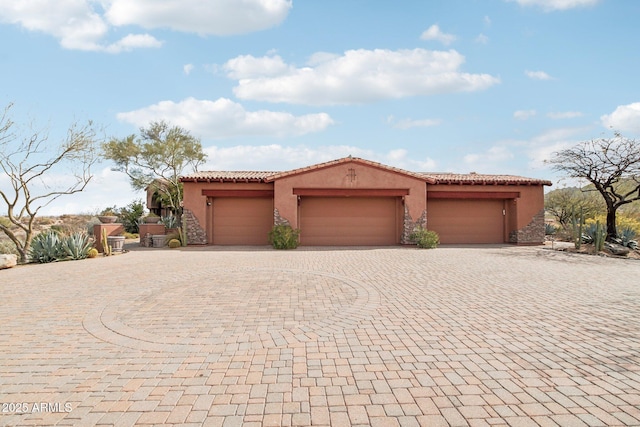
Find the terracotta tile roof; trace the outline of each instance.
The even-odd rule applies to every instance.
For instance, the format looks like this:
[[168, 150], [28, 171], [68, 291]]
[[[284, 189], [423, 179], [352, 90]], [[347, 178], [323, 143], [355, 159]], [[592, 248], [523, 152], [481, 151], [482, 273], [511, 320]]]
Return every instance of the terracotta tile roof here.
[[181, 177], [180, 181], [185, 182], [189, 181], [194, 182], [238, 182], [236, 181], [245, 182], [264, 182], [266, 178], [279, 172], [261, 171], [201, 171]]
[[423, 172], [422, 175], [434, 180], [436, 184], [460, 184], [483, 185], [552, 185], [551, 181], [512, 175], [497, 175], [472, 173], [468, 174], [444, 173], [435, 173]]
[[422, 180], [427, 180], [430, 184], [431, 178], [427, 177], [420, 173], [408, 171], [402, 169], [389, 166], [376, 162], [356, 157], [350, 156], [297, 169], [281, 172], [270, 176], [266, 178], [267, 183], [285, 177], [305, 173], [338, 165], [345, 163], [353, 162], [392, 172], [410, 176]]
[[181, 182], [271, 182], [284, 177], [310, 172], [349, 162], [353, 162], [392, 172], [410, 176], [424, 181], [429, 184], [456, 184], [489, 185], [552, 185], [551, 181], [512, 175], [495, 175], [471, 173], [467, 174], [426, 172], [413, 172], [356, 157], [346, 157], [305, 167], [287, 171], [202, 171], [187, 175], [181, 178]]

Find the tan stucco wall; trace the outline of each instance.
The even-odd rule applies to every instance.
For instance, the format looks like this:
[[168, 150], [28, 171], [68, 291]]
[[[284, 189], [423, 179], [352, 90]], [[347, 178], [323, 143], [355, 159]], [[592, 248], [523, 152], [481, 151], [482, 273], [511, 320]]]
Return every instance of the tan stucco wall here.
[[[414, 220], [420, 217], [426, 208], [426, 197], [423, 180], [391, 171], [356, 162], [347, 162], [321, 169], [317, 169], [275, 180], [275, 193], [274, 206], [279, 212], [280, 216], [289, 221], [292, 227], [298, 228], [298, 206], [297, 197], [293, 192], [293, 188], [319, 188], [342, 189], [409, 189], [409, 195], [405, 196], [405, 206]], [[355, 169], [355, 179], [352, 181], [349, 175], [349, 169]]]

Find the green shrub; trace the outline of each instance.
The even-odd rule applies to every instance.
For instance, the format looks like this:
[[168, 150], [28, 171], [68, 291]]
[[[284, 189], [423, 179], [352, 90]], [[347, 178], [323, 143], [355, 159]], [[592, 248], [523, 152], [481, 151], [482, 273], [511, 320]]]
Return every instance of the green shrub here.
[[173, 248], [177, 248], [182, 246], [180, 240], [173, 238], [175, 239], [170, 239], [168, 242], [168, 246], [173, 249]]
[[416, 244], [420, 248], [430, 249], [438, 247], [439, 242], [439, 238], [438, 234], [434, 231], [421, 227], [417, 227], [410, 235], [410, 240]]
[[296, 249], [299, 243], [298, 239], [299, 235], [299, 230], [295, 229], [288, 225], [275, 225], [269, 233], [269, 243], [276, 249]]
[[144, 213], [144, 205], [142, 200], [139, 199], [132, 202], [128, 205], [118, 210], [118, 221], [123, 224], [126, 232], [131, 233], [139, 233], [139, 225], [142, 220]]
[[55, 262], [61, 259], [63, 256], [60, 239], [58, 233], [54, 230], [47, 230], [36, 235], [32, 241], [29, 252], [29, 257], [32, 262], [45, 263]]
[[4, 240], [0, 240], [0, 254], [12, 254], [19, 255], [19, 253], [14, 242], [10, 240], [6, 240], [2, 239]]

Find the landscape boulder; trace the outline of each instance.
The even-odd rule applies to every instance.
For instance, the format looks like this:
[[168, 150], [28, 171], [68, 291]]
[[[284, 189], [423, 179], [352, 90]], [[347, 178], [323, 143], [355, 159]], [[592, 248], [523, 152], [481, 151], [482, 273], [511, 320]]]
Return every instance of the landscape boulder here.
[[0, 254], [0, 269], [5, 269], [13, 267], [17, 265], [17, 255], [13, 254]]
[[621, 245], [607, 242], [605, 244], [605, 249], [609, 251], [612, 255], [622, 256], [626, 256], [629, 254], [630, 250], [629, 248]]

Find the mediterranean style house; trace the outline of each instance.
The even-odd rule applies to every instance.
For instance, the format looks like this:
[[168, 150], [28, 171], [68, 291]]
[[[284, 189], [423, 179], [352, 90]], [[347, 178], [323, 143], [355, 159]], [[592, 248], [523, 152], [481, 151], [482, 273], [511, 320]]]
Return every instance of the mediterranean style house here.
[[544, 240], [544, 185], [551, 185], [551, 181], [507, 175], [461, 174], [413, 172], [354, 157], [340, 159], [283, 172], [249, 171], [214, 171], [198, 172], [181, 178], [184, 188], [183, 211], [187, 218], [188, 244], [232, 245], [267, 245], [269, 232], [275, 224], [288, 224], [300, 230], [300, 244], [310, 246], [370, 246], [409, 244], [409, 236], [415, 227], [422, 226], [439, 233], [441, 244], [473, 244], [492, 243], [541, 244]]

